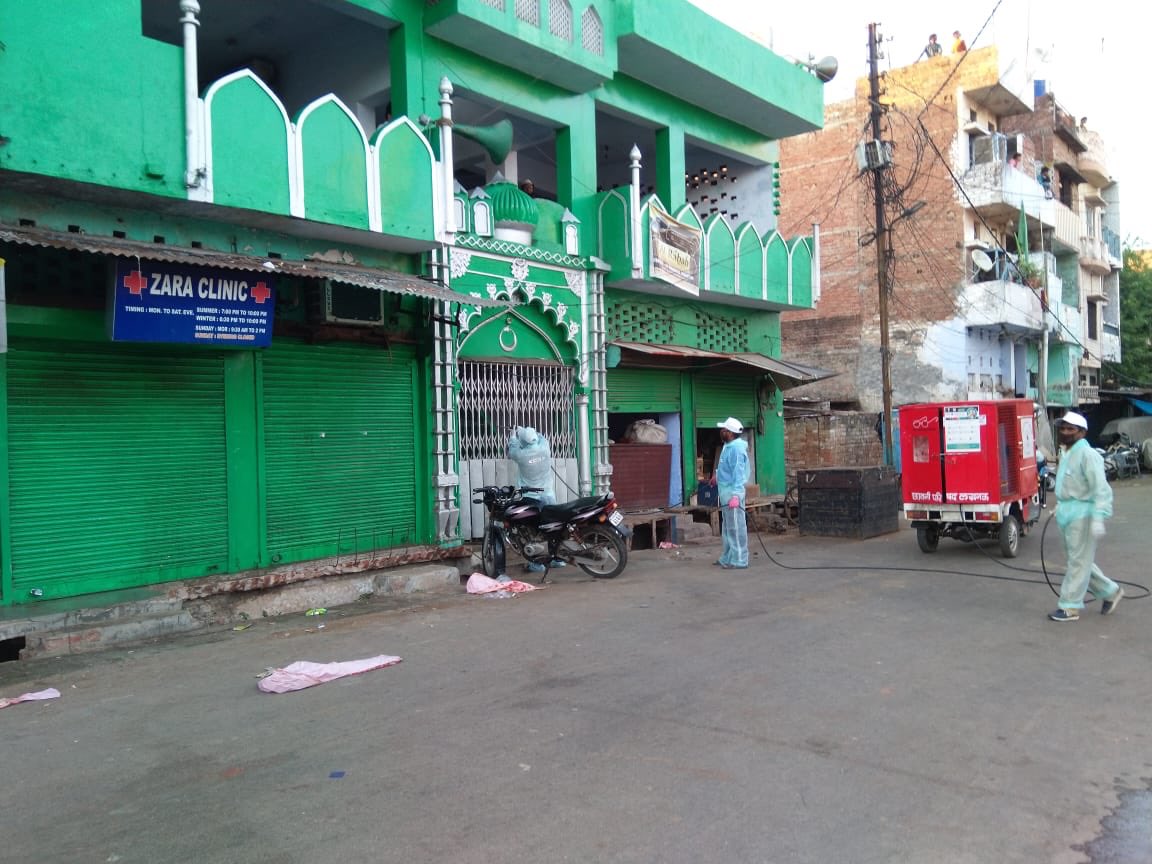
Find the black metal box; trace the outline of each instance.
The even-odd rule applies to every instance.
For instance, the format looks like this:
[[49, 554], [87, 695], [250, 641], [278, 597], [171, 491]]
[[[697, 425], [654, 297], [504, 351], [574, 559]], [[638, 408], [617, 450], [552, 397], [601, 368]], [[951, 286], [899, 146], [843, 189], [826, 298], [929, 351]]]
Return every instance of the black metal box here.
[[799, 513], [799, 534], [856, 538], [860, 539], [898, 531], [901, 499], [898, 477], [892, 469], [885, 466], [868, 466], [803, 470], [798, 473]]

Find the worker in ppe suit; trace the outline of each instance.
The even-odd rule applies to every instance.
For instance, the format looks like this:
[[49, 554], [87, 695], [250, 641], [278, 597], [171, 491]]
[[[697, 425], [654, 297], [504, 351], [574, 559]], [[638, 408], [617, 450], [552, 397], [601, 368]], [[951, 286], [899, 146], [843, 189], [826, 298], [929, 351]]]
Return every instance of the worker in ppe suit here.
[[534, 428], [517, 426], [514, 430], [507, 447], [508, 458], [516, 464], [518, 469], [518, 485], [522, 487], [533, 487], [544, 491], [528, 493], [530, 497], [538, 498], [542, 504], [555, 504], [555, 496], [550, 445], [546, 437], [538, 433]]
[[[535, 497], [544, 505], [556, 503], [550, 444], [545, 436], [537, 432], [534, 428], [516, 426], [507, 446], [507, 457], [514, 462], [518, 469], [518, 486], [539, 489], [543, 491], [526, 493], [526, 497]], [[529, 563], [526, 568], [531, 572], [545, 572], [544, 564]], [[550, 567], [565, 567], [564, 562], [555, 559]]]
[[714, 482], [718, 487], [718, 502], [723, 509], [722, 520], [722, 554], [715, 563], [725, 569], [747, 569], [749, 560], [745, 504], [746, 488], [750, 475], [747, 443], [742, 436], [744, 427], [738, 419], [730, 417], [718, 425], [724, 445], [714, 476]]
[[1063, 580], [1057, 609], [1048, 615], [1049, 619], [1058, 622], [1077, 621], [1088, 590], [1101, 602], [1101, 613], [1107, 615], [1112, 613], [1124, 595], [1121, 587], [1103, 573], [1094, 561], [1097, 544], [1105, 534], [1104, 520], [1112, 515], [1113, 492], [1106, 478], [1102, 457], [1086, 442], [1087, 420], [1079, 413], [1069, 412], [1059, 421], [1057, 429], [1062, 452], [1056, 476], [1055, 491], [1057, 502], [1055, 517], [1066, 547], [1067, 567]]

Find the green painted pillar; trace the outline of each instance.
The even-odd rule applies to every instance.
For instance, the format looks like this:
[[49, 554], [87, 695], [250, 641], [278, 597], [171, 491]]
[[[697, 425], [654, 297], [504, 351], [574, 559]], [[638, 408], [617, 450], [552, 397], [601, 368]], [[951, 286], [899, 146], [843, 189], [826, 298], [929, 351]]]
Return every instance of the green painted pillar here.
[[683, 128], [662, 128], [656, 132], [656, 150], [655, 157], [656, 179], [655, 185], [660, 199], [673, 213], [686, 203], [684, 178], [686, 161], [685, 156], [685, 140]]
[[[11, 534], [11, 510], [10, 506], [8, 433], [7, 362], [8, 356], [6, 352], [0, 358], [0, 394], [3, 394], [3, 408], [0, 412], [0, 606], [11, 605], [13, 601], [13, 578], [11, 558], [12, 549]], [[0, 285], [2, 285], [4, 260], [0, 258]]]
[[258, 469], [262, 455], [262, 411], [259, 412], [261, 387], [256, 352], [246, 351], [228, 355], [225, 361], [225, 437], [228, 480], [229, 570], [234, 572], [268, 564], [263, 559], [266, 546], [266, 520], [264, 516], [264, 488], [261, 482], [262, 474]]
[[786, 472], [783, 458], [785, 454], [783, 408], [783, 392], [773, 387], [771, 394], [767, 399], [764, 432], [757, 440], [756, 453], [756, 473], [762, 494], [783, 494], [786, 490]]
[[697, 485], [696, 463], [697, 439], [695, 414], [693, 377], [691, 373], [682, 372], [680, 378], [681, 414], [681, 447], [683, 486], [683, 504], [687, 504], [692, 494], [696, 491]]
[[580, 116], [577, 121], [557, 132], [556, 143], [558, 198], [580, 221], [580, 247], [582, 254], [591, 254], [594, 250], [596, 231], [596, 199], [597, 173], [596, 168], [595, 103], [590, 99], [578, 102]]
[[423, 34], [418, 25], [402, 25], [393, 29], [389, 36], [392, 117], [408, 116], [414, 123], [421, 113], [438, 116], [438, 110], [434, 99], [430, 109], [426, 101], [422, 71], [422, 44]]

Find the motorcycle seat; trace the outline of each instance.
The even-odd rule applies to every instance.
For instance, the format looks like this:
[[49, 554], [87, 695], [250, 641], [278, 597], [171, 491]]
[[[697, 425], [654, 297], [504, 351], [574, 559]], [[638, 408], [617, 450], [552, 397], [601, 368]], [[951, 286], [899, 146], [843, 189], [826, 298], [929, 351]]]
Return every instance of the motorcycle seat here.
[[607, 500], [607, 496], [592, 496], [580, 498], [561, 504], [547, 505], [542, 508], [540, 514], [540, 521], [555, 521], [559, 520], [566, 521], [577, 513], [602, 504]]

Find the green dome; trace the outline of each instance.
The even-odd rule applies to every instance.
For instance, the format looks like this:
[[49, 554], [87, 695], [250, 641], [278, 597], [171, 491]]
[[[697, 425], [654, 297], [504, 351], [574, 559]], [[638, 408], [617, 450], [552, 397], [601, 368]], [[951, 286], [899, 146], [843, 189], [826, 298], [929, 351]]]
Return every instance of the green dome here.
[[535, 226], [539, 220], [539, 209], [535, 200], [512, 183], [506, 181], [491, 183], [484, 188], [489, 197], [494, 225], [512, 225]]

